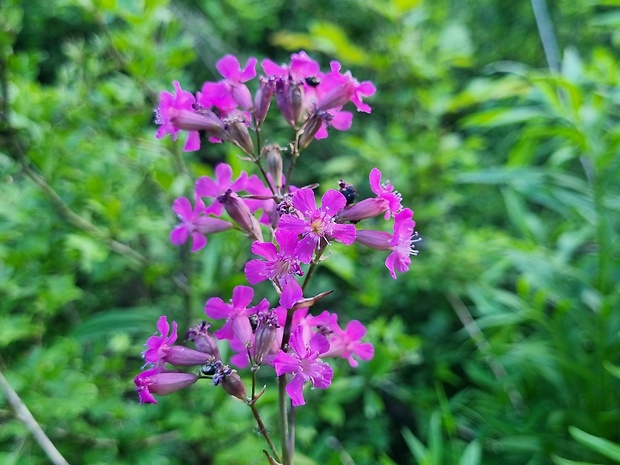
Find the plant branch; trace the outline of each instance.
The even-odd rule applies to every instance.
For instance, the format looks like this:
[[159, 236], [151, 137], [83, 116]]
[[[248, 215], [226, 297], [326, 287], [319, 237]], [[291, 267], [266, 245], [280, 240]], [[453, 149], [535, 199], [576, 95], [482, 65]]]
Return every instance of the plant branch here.
[[281, 440], [283, 464], [286, 465], [292, 465], [291, 459], [292, 455], [290, 449], [289, 451], [290, 444], [288, 440], [289, 429], [288, 420], [288, 407], [287, 402], [288, 396], [286, 391], [287, 379], [286, 374], [282, 374], [278, 378], [279, 393], [278, 397], [279, 415], [279, 425]]
[[0, 386], [4, 392], [8, 402], [14, 410], [17, 418], [23, 423], [33, 436], [36, 441], [54, 465], [69, 465], [65, 459], [47, 436], [39, 424], [18, 395], [12, 388], [0, 371]]
[[277, 451], [264, 424], [256, 406], [254, 402], [255, 399], [252, 399], [248, 404], [250, 407], [257, 423], [259, 427], [259, 430], [265, 439], [275, 459], [279, 462], [282, 462]]

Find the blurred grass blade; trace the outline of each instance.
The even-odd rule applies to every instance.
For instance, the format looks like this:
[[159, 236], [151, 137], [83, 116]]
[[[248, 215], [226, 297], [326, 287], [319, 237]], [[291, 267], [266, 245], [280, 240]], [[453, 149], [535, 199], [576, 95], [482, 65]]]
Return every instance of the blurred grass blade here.
[[569, 429], [570, 434], [580, 443], [608, 458], [620, 463], [620, 445], [614, 443], [605, 439], [587, 433], [573, 426], [572, 425]]
[[404, 427], [401, 431], [403, 437], [412, 454], [415, 456], [416, 462], [420, 464], [425, 462], [428, 452], [424, 445], [420, 442], [410, 430]]
[[461, 457], [459, 461], [459, 465], [480, 465], [481, 461], [481, 447], [480, 443], [476, 440], [474, 440], [466, 446]]

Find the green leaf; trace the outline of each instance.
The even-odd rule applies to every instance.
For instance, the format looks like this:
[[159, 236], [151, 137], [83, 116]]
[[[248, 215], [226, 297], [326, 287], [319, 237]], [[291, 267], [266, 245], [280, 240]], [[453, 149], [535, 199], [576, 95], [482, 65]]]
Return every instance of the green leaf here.
[[158, 317], [162, 314], [162, 310], [151, 306], [149, 307], [115, 308], [106, 310], [87, 319], [72, 332], [72, 336], [76, 339], [81, 341], [101, 338], [117, 332], [121, 332], [150, 334], [155, 331]]
[[482, 449], [479, 440], [474, 440], [466, 446], [463, 452], [459, 461], [459, 465], [479, 465], [481, 462], [481, 455]]
[[556, 456], [552, 456], [552, 461], [557, 465], [601, 465], [599, 464], [592, 463], [590, 462], [574, 461], [566, 459]]
[[603, 438], [598, 437], [585, 432], [574, 426], [569, 426], [569, 432], [577, 441], [595, 451], [619, 463], [620, 463], [620, 445], [614, 443]]
[[479, 112], [463, 119], [465, 128], [480, 126], [478, 127], [498, 127], [511, 124], [527, 123], [536, 118], [542, 118], [546, 115], [537, 108], [531, 107], [513, 107], [509, 108], [495, 108]]
[[409, 429], [404, 428], [400, 431], [409, 449], [414, 456], [417, 462], [420, 463], [424, 462], [426, 460], [428, 451], [422, 443], [415, 436]]

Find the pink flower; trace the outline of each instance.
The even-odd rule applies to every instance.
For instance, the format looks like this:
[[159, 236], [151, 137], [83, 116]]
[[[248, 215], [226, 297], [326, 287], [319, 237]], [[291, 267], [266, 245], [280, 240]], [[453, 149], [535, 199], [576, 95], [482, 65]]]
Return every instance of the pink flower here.
[[[238, 192], [244, 189], [248, 178], [247, 173], [243, 172], [233, 183], [232, 178], [232, 167], [225, 163], [219, 163], [215, 168], [215, 180], [205, 176], [200, 177], [197, 181], [195, 187], [195, 192], [197, 196], [212, 198], [216, 199], [221, 195], [226, 193], [229, 189], [233, 192]], [[205, 214], [211, 214], [217, 216], [221, 215], [223, 208], [223, 204], [217, 201], [205, 209]]]
[[216, 63], [216, 67], [222, 76], [226, 78], [225, 83], [229, 87], [230, 93], [239, 106], [247, 110], [253, 106], [251, 94], [248, 89], [243, 83], [256, 77], [256, 71], [255, 67], [257, 62], [256, 58], [252, 57], [248, 59], [246, 66], [242, 71], [238, 59], [232, 55], [228, 54], [221, 59]]
[[303, 328], [299, 325], [291, 336], [289, 343], [292, 353], [279, 352], [274, 360], [274, 367], [278, 376], [288, 373], [294, 373], [292, 380], [286, 385], [286, 391], [291, 398], [293, 406], [304, 405], [303, 388], [304, 382], [309, 381], [316, 388], [324, 389], [330, 386], [333, 376], [333, 372], [330, 366], [318, 357], [329, 350], [329, 343], [323, 334], [315, 334], [306, 345], [303, 336]]
[[173, 210], [177, 215], [180, 220], [180, 224], [173, 229], [170, 235], [171, 242], [176, 245], [180, 245], [186, 242], [190, 236], [192, 239], [192, 247], [191, 251], [195, 252], [204, 247], [207, 243], [206, 235], [227, 230], [233, 227], [233, 223], [216, 218], [209, 217], [203, 214], [205, 210], [204, 203], [198, 198], [196, 201], [196, 208], [193, 209], [189, 200], [184, 197], [176, 199], [173, 204]]
[[386, 201], [388, 205], [388, 209], [385, 214], [385, 219], [388, 219], [393, 216], [402, 209], [401, 202], [402, 198], [401, 194], [394, 190], [394, 187], [387, 180], [383, 185], [381, 182], [382, 172], [376, 167], [371, 170], [369, 177], [369, 181], [372, 192], [376, 194], [378, 199], [381, 199]]
[[165, 315], [161, 316], [158, 322], [157, 327], [161, 335], [152, 336], [148, 339], [146, 344], [147, 348], [142, 354], [146, 362], [155, 364], [157, 368], [161, 368], [166, 363], [183, 366], [200, 365], [214, 359], [213, 355], [187, 348], [183, 346], [173, 345], [177, 338], [177, 323], [173, 321], [173, 329], [169, 337], [170, 328]]
[[395, 215], [394, 234], [390, 244], [392, 252], [387, 258], [385, 263], [390, 272], [392, 277], [396, 279], [395, 270], [402, 273], [408, 271], [411, 260], [410, 255], [417, 255], [418, 251], [414, 249], [414, 242], [420, 241], [414, 231], [415, 226], [415, 222], [412, 218], [414, 212], [408, 208]]
[[247, 308], [254, 296], [254, 290], [246, 286], [238, 286], [233, 289], [233, 294], [231, 303], [225, 303], [218, 297], [211, 298], [206, 302], [205, 309], [206, 316], [216, 319], [227, 318], [226, 324], [219, 330], [213, 334], [219, 339], [238, 340], [245, 344], [251, 343], [252, 337], [252, 329], [249, 318], [253, 314], [266, 310], [270, 307], [267, 299], [263, 299], [256, 307]]
[[292, 54], [290, 65], [278, 65], [269, 59], [265, 59], [260, 63], [265, 73], [268, 77], [281, 78], [287, 78], [290, 76], [291, 80], [299, 81], [303, 81], [307, 78], [318, 75], [320, 72], [320, 67], [318, 63], [310, 58], [305, 51], [301, 51], [297, 54]]
[[245, 267], [245, 273], [250, 284], [254, 285], [267, 279], [272, 280], [281, 290], [279, 304], [289, 309], [304, 296], [301, 287], [293, 275], [303, 276], [303, 272], [300, 266], [300, 261], [295, 254], [296, 247], [299, 241], [297, 234], [279, 229], [275, 232], [276, 240], [279, 245], [279, 251], [273, 243], [261, 242], [254, 242], [252, 246], [252, 252], [263, 257], [266, 260], [250, 260]]
[[[250, 194], [259, 198], [250, 198], [244, 199], [245, 202], [249, 207], [252, 214], [261, 209], [263, 210], [263, 214], [261, 217], [260, 222], [267, 225], [271, 224], [271, 217], [277, 206], [273, 198], [273, 192], [263, 182], [257, 175], [253, 175], [248, 178], [244, 189]], [[270, 182], [272, 176], [268, 175]]]
[[323, 139], [328, 137], [328, 129], [332, 128], [336, 129], [340, 131], [345, 131], [351, 128], [353, 116], [352, 112], [337, 110], [330, 110], [331, 117], [328, 122], [323, 122], [319, 130], [316, 132], [315, 137], [318, 140]]
[[265, 58], [261, 64], [269, 80], [274, 82], [276, 101], [280, 110], [288, 124], [295, 128], [302, 119], [302, 115], [311, 107], [316, 100], [316, 90], [313, 85], [308, 84], [309, 80], [316, 79], [320, 82], [317, 76], [322, 76], [318, 63], [311, 59], [304, 51], [291, 55], [290, 65], [280, 66]]
[[150, 403], [157, 404], [157, 401], [152, 394], [165, 395], [172, 393], [189, 386], [197, 381], [198, 377], [197, 375], [190, 373], [160, 372], [157, 368], [152, 368], [137, 375], [134, 380], [141, 404], [144, 403]]
[[[197, 92], [197, 102], [202, 108], [207, 109], [215, 108], [222, 119], [236, 113], [238, 108], [238, 103], [231, 94], [229, 87], [224, 80], [220, 82], [204, 82], [201, 91]], [[209, 140], [212, 142], [221, 142], [221, 140]]]
[[385, 264], [393, 278], [396, 279], [395, 271], [403, 272], [408, 271], [411, 262], [410, 255], [417, 255], [418, 251], [414, 247], [414, 243], [420, 240], [414, 231], [415, 223], [412, 218], [413, 214], [412, 210], [406, 208], [395, 215], [394, 230], [393, 234], [381, 231], [357, 230], [356, 242], [360, 243], [376, 250], [392, 250], [391, 254], [386, 259]]
[[351, 101], [357, 107], [358, 111], [370, 113], [372, 107], [362, 102], [362, 98], [374, 95], [376, 88], [370, 81], [365, 81], [360, 84], [348, 71], [344, 74], [340, 74], [341, 64], [336, 61], [330, 62], [331, 72], [324, 75], [321, 84], [321, 96], [316, 105], [316, 110], [320, 112], [342, 107], [346, 102]]
[[337, 224], [334, 220], [334, 216], [346, 206], [346, 198], [339, 192], [335, 190], [329, 190], [323, 195], [321, 209], [317, 208], [313, 191], [308, 188], [301, 188], [293, 194], [293, 206], [300, 216], [289, 214], [282, 215], [279, 224], [280, 229], [303, 236], [296, 249], [296, 253], [300, 261], [308, 264], [316, 247], [323, 246], [322, 241], [328, 244], [332, 238], [348, 245], [352, 244], [355, 239], [355, 227], [350, 224]]
[[142, 353], [143, 357], [147, 363], [163, 364], [163, 359], [165, 358], [168, 348], [177, 340], [177, 323], [173, 321], [173, 327], [172, 332], [169, 336], [170, 328], [166, 316], [161, 316], [158, 321], [157, 328], [160, 334], [149, 337], [145, 345], [148, 348]]
[[352, 367], [358, 367], [358, 362], [353, 358], [354, 354], [362, 360], [369, 361], [374, 355], [374, 348], [372, 344], [367, 342], [360, 342], [366, 333], [366, 329], [363, 324], [356, 320], [352, 320], [347, 325], [346, 329], [342, 330], [339, 326], [335, 326], [329, 339], [330, 345], [329, 351], [322, 355], [324, 358], [331, 357], [341, 357], [347, 359]]
[[[160, 100], [159, 105], [155, 112], [155, 123], [161, 125], [155, 136], [159, 139], [163, 137], [167, 134], [170, 134], [173, 140], [176, 140], [180, 128], [178, 124], [179, 117], [195, 114], [193, 107], [195, 100], [194, 96], [190, 92], [182, 90], [179, 81], [174, 81], [175, 95], [165, 91], [160, 93]], [[185, 151], [192, 151], [197, 150], [200, 146], [200, 139], [198, 130], [190, 130], [188, 139], [184, 148]]]

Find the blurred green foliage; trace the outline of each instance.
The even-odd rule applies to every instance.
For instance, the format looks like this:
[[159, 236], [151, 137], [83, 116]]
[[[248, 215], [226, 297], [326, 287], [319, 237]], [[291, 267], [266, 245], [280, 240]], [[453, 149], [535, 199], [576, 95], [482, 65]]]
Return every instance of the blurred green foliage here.
[[[179, 144], [155, 140], [152, 113], [159, 92], [178, 79], [189, 90], [217, 77], [214, 62], [226, 53], [284, 61], [290, 52], [304, 49], [325, 64], [334, 58], [378, 87], [371, 115], [357, 115], [351, 130], [312, 145], [300, 160], [295, 184], [318, 181], [327, 189], [344, 177], [364, 191], [369, 170], [379, 166], [415, 211], [422, 242], [409, 272], [392, 281], [383, 265], [384, 255], [355, 248], [337, 248], [309, 290], [336, 289], [324, 306], [368, 324], [376, 358], [353, 371], [340, 363], [332, 386], [324, 392], [309, 392], [310, 406], [298, 410], [299, 464], [527, 464], [618, 463], [620, 436], [620, 266], [620, 114], [618, 1], [582, 0], [547, 2], [563, 57], [561, 73], [549, 73], [530, 2], [385, 0], [216, 1], [6, 0], [0, 4], [0, 318], [1, 370], [65, 458], [72, 464], [263, 464], [262, 444], [248, 409], [219, 390], [199, 385], [160, 400], [158, 406], [138, 406], [132, 382], [142, 363], [139, 352], [163, 312], [183, 328], [200, 317], [207, 297], [227, 295], [246, 280], [241, 270], [249, 255], [243, 238], [213, 237], [205, 251], [194, 256], [169, 244], [168, 233], [175, 221], [169, 206], [174, 198], [188, 193], [196, 177], [211, 174], [214, 164], [225, 159], [238, 171], [247, 168], [231, 147], [210, 145], [186, 155]], [[0, 407], [0, 463], [29, 465], [49, 461], [2, 396]], [[262, 400], [267, 427], [277, 429], [276, 394], [269, 389]]]

